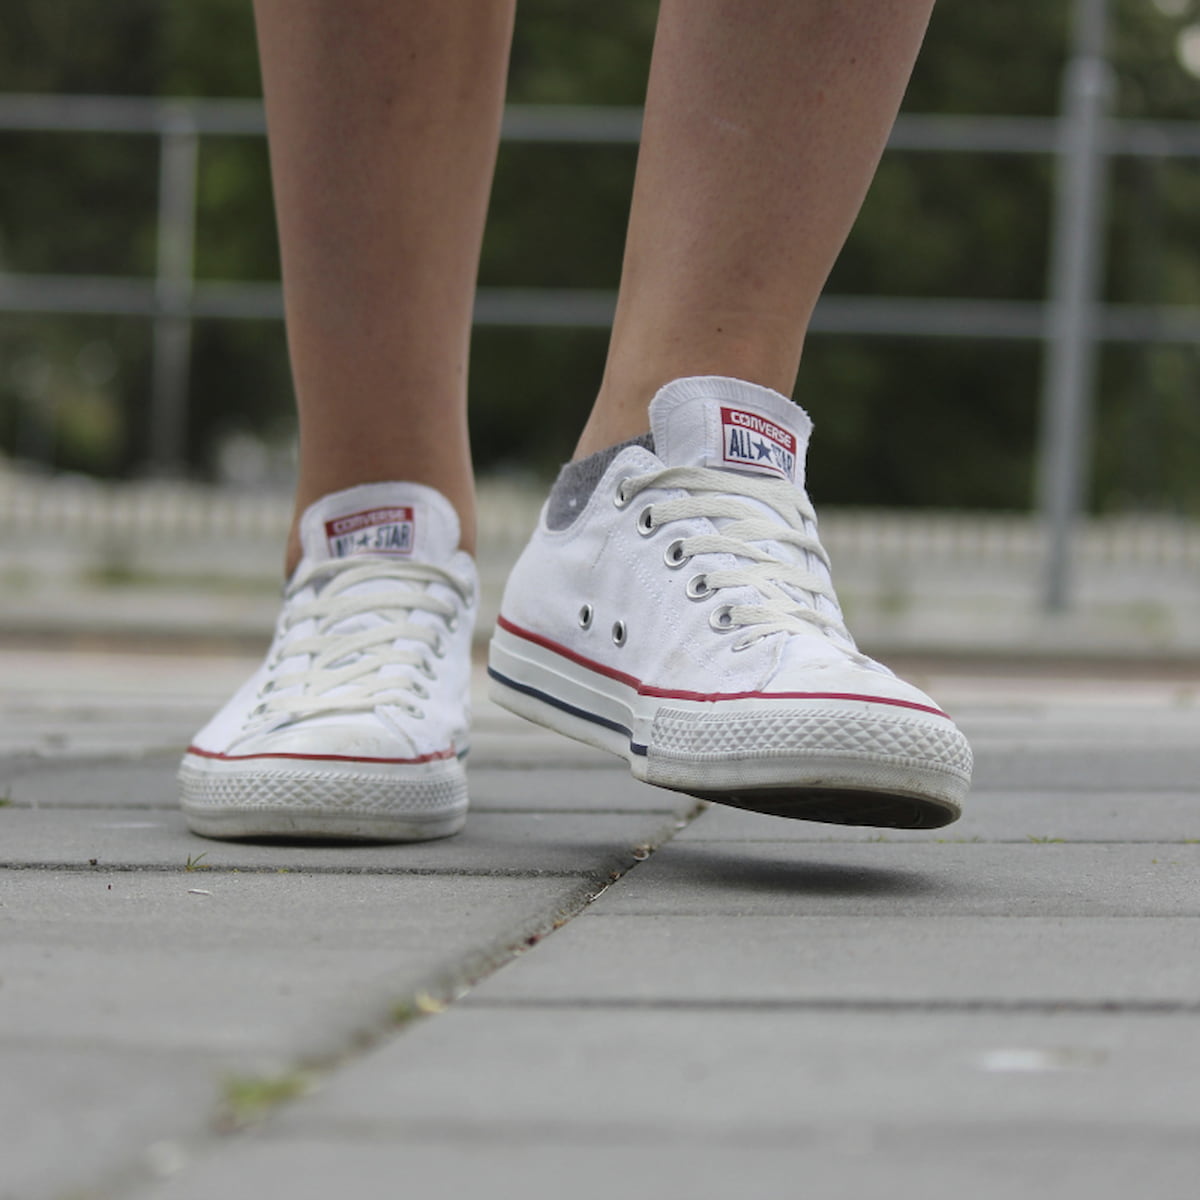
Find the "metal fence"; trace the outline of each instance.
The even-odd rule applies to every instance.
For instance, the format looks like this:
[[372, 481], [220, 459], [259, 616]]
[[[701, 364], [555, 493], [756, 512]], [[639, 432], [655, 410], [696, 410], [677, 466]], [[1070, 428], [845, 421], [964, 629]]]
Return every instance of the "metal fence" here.
[[[1200, 307], [1103, 304], [1100, 295], [1110, 158], [1200, 159], [1200, 123], [1121, 121], [1108, 116], [1114, 86], [1106, 56], [1108, 0], [1073, 0], [1071, 43], [1059, 117], [1034, 118], [902, 115], [888, 143], [893, 150], [1052, 156], [1056, 163], [1056, 191], [1046, 300], [1018, 301], [824, 296], [810, 326], [815, 333], [1033, 341], [1045, 344], [1037, 502], [1046, 534], [1042, 604], [1049, 610], [1063, 609], [1069, 601], [1071, 548], [1087, 487], [1091, 409], [1098, 345], [1103, 342], [1200, 344]], [[215, 135], [261, 137], [266, 133], [262, 106], [257, 101], [0, 95], [0, 130], [148, 135], [160, 141], [157, 271], [152, 278], [0, 274], [0, 312], [132, 315], [154, 321], [152, 467], [169, 476], [182, 460], [192, 320], [198, 318], [246, 319], [283, 316], [278, 284], [196, 281], [192, 275], [199, 138]], [[474, 318], [479, 325], [607, 328], [616, 298], [606, 291], [480, 288]], [[637, 109], [508, 106], [502, 130], [506, 141], [632, 144], [640, 137], [641, 113]]]

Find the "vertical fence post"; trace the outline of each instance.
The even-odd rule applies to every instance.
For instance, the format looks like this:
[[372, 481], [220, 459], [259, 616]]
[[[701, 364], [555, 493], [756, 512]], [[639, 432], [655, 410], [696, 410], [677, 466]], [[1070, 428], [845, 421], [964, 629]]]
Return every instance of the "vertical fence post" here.
[[190, 303], [193, 283], [198, 137], [194, 118], [186, 106], [175, 103], [166, 105], [161, 126], [161, 143], [156, 291], [158, 313], [154, 320], [153, 343], [152, 406], [149, 445], [149, 473], [159, 476], [179, 475], [185, 458], [184, 442], [186, 427], [191, 338]]
[[1072, 544], [1087, 491], [1094, 387], [1098, 349], [1098, 296], [1103, 274], [1108, 179], [1105, 125], [1114, 88], [1107, 60], [1108, 0], [1074, 0], [1070, 58], [1064, 76], [1048, 292], [1048, 323], [1042, 386], [1042, 409], [1038, 472], [1039, 507], [1044, 524], [1046, 555], [1041, 604], [1047, 612], [1063, 612], [1070, 602]]

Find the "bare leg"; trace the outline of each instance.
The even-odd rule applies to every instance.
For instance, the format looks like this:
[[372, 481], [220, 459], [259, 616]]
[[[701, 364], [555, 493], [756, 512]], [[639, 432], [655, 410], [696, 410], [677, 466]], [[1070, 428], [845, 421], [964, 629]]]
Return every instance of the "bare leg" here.
[[648, 402], [660, 385], [684, 375], [731, 375], [791, 393], [811, 312], [866, 193], [919, 49], [933, 0], [662, 0], [621, 287], [606, 371], [598, 399], [576, 452], [581, 457], [647, 430]]
[[[369, 481], [409, 480], [434, 486], [453, 502], [462, 521], [464, 550], [474, 548], [474, 495], [466, 419], [467, 354], [477, 264], [501, 115], [514, 0], [459, 0], [451, 5], [397, 0], [256, 0], [284, 278], [288, 334], [301, 425], [297, 512], [327, 493]], [[300, 556], [294, 529], [288, 548], [289, 573]]]

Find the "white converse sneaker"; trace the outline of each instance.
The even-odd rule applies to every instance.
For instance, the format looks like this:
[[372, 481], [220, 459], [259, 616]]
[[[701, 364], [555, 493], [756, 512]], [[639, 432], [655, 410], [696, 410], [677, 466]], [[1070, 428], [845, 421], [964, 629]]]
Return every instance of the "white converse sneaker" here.
[[193, 832], [216, 838], [271, 837], [422, 840], [455, 834], [464, 824], [468, 798], [462, 760], [468, 748], [470, 652], [477, 586], [472, 558], [458, 549], [459, 523], [451, 504], [434, 489], [406, 482], [363, 485], [327, 496], [304, 512], [301, 524], [303, 559], [286, 588], [284, 605], [266, 662], [188, 746], [179, 774], [183, 811]]
[[783, 816], [846, 824], [932, 829], [958, 818], [968, 788], [973, 757], [965, 738], [931, 699], [858, 651], [844, 625], [803, 483], [803, 461], [812, 422], [794, 403], [769, 389], [718, 376], [677, 380], [660, 390], [650, 408], [652, 435], [565, 467], [505, 591], [488, 664], [493, 698], [517, 714], [626, 758], [636, 778], [699, 797]]

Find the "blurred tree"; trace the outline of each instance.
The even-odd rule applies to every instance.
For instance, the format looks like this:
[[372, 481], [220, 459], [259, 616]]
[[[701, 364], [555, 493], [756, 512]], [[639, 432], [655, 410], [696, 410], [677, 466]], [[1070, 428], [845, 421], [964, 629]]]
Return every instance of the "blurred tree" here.
[[[1032, 344], [813, 336], [796, 391], [819, 425], [811, 481], [820, 501], [1022, 507], [1029, 502], [1041, 351]], [[1052, 164], [1034, 156], [889, 153], [829, 286], [837, 294], [1038, 299], [1044, 291]], [[52, 5], [11, 6], [0, 28], [0, 75], [7, 90], [254, 97], [260, 89], [249, 0], [58, 0]], [[0, 134], [0, 270], [145, 275], [155, 262], [156, 146], [150, 138]], [[24, 454], [37, 447], [61, 466], [104, 472], [133, 470], [144, 454], [148, 330], [144, 322], [114, 318], [0, 318], [0, 447]], [[501, 151], [481, 270], [484, 285], [612, 288], [616, 282], [635, 158], [632, 148], [508, 144]], [[1096, 452], [1098, 505], [1200, 510], [1198, 356], [1191, 348], [1113, 347], [1104, 355]], [[605, 337], [595, 330], [477, 330], [471, 388], [476, 459], [481, 468], [550, 470], [570, 449], [602, 369]], [[1057, 111], [1070, 5], [1029, 0], [990, 6], [942, 0], [905, 104], [909, 111], [1051, 116]], [[521, 0], [509, 98], [518, 103], [639, 104], [644, 93], [656, 0]], [[1116, 301], [1200, 304], [1200, 167], [1187, 162], [1116, 161], [1106, 291]], [[223, 437], [242, 431], [277, 438], [292, 422], [284, 340], [276, 324], [201, 321], [194, 340], [190, 453], [197, 472], [210, 470]], [[264, 144], [255, 138], [209, 138], [201, 144], [196, 272], [203, 279], [273, 279], [278, 269]], [[1200, 109], [1200, 4], [1195, 0], [1114, 0], [1113, 46], [1119, 116], [1196, 120]]]

